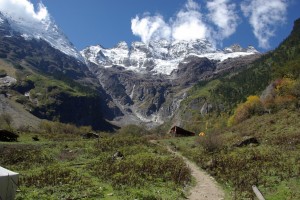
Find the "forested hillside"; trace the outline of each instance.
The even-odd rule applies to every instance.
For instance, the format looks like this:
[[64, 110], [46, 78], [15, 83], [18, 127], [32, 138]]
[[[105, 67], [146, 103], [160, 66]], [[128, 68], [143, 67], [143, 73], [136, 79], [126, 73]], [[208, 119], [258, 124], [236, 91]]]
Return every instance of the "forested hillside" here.
[[174, 121], [179, 122], [186, 128], [197, 133], [203, 130], [204, 134], [193, 138], [181, 139], [173, 139], [165, 141], [169, 145], [175, 145], [177, 149], [215, 177], [228, 191], [232, 199], [254, 199], [255, 195], [252, 189], [252, 185], [256, 185], [267, 199], [277, 200], [286, 199], [300, 199], [299, 189], [300, 183], [299, 177], [300, 171], [299, 165], [300, 137], [299, 131], [300, 101], [300, 20], [298, 19], [290, 36], [280, 44], [280, 46], [253, 63], [244, 70], [234, 75], [230, 74], [224, 77], [208, 82], [201, 82], [190, 91], [187, 98], [181, 105], [181, 112]]
[[[207, 128], [207, 122], [210, 128], [226, 126], [228, 118], [233, 114], [238, 104], [245, 102], [249, 96], [258, 96], [262, 102], [262, 109], [252, 114], [261, 114], [266, 112], [279, 110], [275, 109], [270, 110], [271, 104], [277, 104], [294, 103], [293, 105], [298, 107], [297, 98], [299, 98], [300, 51], [300, 19], [295, 21], [294, 28], [289, 37], [282, 42], [274, 51], [267, 53], [251, 64], [243, 67], [240, 71], [234, 74], [230, 73], [211, 81], [201, 82], [192, 88], [188, 93], [188, 97], [182, 102], [180, 112], [173, 121], [187, 127], [197, 132]], [[270, 86], [268, 91], [265, 91], [268, 85]], [[276, 95], [281, 98], [275, 98]]]

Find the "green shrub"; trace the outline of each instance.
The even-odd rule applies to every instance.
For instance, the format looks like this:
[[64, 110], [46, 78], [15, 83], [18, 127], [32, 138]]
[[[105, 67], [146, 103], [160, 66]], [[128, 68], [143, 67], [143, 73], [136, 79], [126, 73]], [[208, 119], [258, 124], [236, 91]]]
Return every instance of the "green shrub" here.
[[206, 152], [215, 152], [220, 150], [221, 149], [222, 149], [223, 142], [222, 138], [220, 134], [216, 132], [212, 132], [205, 135], [206, 136], [198, 137], [196, 140], [196, 142], [200, 144]]
[[50, 135], [58, 134], [71, 135], [78, 135], [84, 133], [91, 132], [92, 130], [93, 129], [89, 126], [78, 127], [72, 124], [67, 124], [59, 122], [53, 122], [44, 120], [39, 124], [40, 132]]
[[147, 153], [138, 154], [131, 156], [125, 156], [125, 158], [121, 160], [114, 160], [110, 157], [102, 157], [97, 161], [89, 165], [89, 169], [97, 176], [103, 180], [110, 181], [114, 187], [118, 188], [123, 187], [127, 187], [129, 186], [134, 187], [143, 186], [145, 182], [152, 181], [150, 182], [171, 181], [179, 185], [183, 185], [189, 182], [191, 177], [190, 170], [186, 165], [183, 160], [177, 157], [173, 157], [159, 156]]
[[32, 167], [32, 165], [43, 165], [47, 163], [52, 163], [53, 159], [51, 155], [45, 153], [44, 151], [37, 147], [33, 146], [29, 146], [24, 146], [9, 147], [1, 149], [0, 150], [0, 164], [5, 166], [6, 165], [12, 165], [21, 168], [28, 167], [29, 163]]
[[80, 175], [74, 170], [73, 169], [58, 165], [52, 165], [44, 168], [42, 168], [38, 171], [36, 171], [30, 175], [22, 176], [20, 180], [20, 184], [25, 186], [27, 187], [31, 187], [33, 186], [37, 188], [42, 188], [48, 186], [55, 186], [69, 184], [80, 184], [84, 185], [87, 183], [82, 180]]
[[95, 144], [95, 151], [99, 153], [102, 152], [116, 151], [121, 148], [124, 147], [128, 147], [140, 144], [145, 146], [149, 144], [148, 143], [144, 138], [134, 136], [126, 135], [119, 135], [111, 137], [106, 137], [102, 138], [96, 143]]
[[149, 134], [149, 130], [148, 132], [145, 128], [135, 125], [126, 125], [128, 126], [124, 126], [117, 132], [120, 134], [127, 135], [140, 136], [144, 135]]

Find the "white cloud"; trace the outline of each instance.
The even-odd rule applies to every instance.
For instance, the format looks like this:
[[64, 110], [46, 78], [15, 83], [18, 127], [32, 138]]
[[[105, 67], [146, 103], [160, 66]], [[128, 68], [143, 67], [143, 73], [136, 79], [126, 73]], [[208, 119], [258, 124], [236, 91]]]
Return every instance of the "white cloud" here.
[[142, 37], [141, 38], [141, 39], [144, 43], [148, 43], [151, 40], [157, 40], [164, 39], [169, 40], [170, 38], [171, 33], [171, 29], [168, 24], [164, 21], [163, 17], [159, 15], [155, 16], [146, 16], [142, 18], [141, 19], [137, 16], [131, 20], [131, 28], [134, 35]]
[[192, 0], [187, 0], [187, 1], [184, 7], [185, 7], [186, 10], [199, 10], [200, 8], [199, 4], [198, 4]]
[[170, 19], [167, 23], [161, 15], [157, 15], [153, 16], [146, 15], [141, 18], [137, 16], [131, 20], [131, 28], [134, 35], [140, 36], [142, 41], [148, 44], [150, 40], [158, 40], [162, 39], [173, 40], [188, 40], [203, 39], [209, 37], [209, 29], [203, 21], [202, 16], [200, 12], [200, 7], [197, 3], [192, 0], [188, 0], [184, 7], [176, 14], [175, 19]]
[[209, 20], [218, 27], [217, 36], [219, 40], [226, 38], [230, 36], [237, 31], [236, 30], [236, 29], [238, 25], [239, 17], [236, 12], [236, 4], [232, 3], [230, 3], [230, 0], [210, 0], [212, 1], [207, 1], [207, 2], [206, 6], [209, 12], [208, 17]]
[[16, 19], [23, 19], [27, 21], [39, 21], [46, 20], [50, 17], [49, 16], [47, 9], [44, 5], [40, 3], [37, 10], [35, 12], [34, 6], [30, 1], [26, 0], [0, 0], [0, 10], [4, 15], [8, 15]]
[[209, 28], [206, 25], [203, 21], [202, 16], [200, 12], [200, 6], [195, 2], [191, 0], [188, 0], [184, 8], [177, 13], [176, 18], [172, 23], [171, 28], [172, 26], [172, 38], [175, 40], [186, 40], [188, 41], [198, 39], [204, 39], [208, 37]]
[[270, 47], [269, 42], [270, 38], [273, 37], [278, 26], [286, 21], [287, 7], [288, 5], [287, 0], [273, 0], [269, 1], [261, 0], [246, 0], [241, 4], [241, 8], [245, 16], [249, 18], [249, 21], [253, 28], [253, 32], [255, 36], [259, 42], [259, 46], [266, 49]]

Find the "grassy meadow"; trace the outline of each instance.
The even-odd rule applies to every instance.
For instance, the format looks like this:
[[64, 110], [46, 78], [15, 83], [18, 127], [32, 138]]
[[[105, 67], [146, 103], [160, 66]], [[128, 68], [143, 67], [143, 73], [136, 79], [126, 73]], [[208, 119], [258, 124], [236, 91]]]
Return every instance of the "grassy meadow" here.
[[[100, 133], [100, 139], [82, 139], [80, 135], [86, 128], [78, 129], [71, 125], [65, 125], [58, 123], [43, 123], [40, 133], [31, 133], [23, 132], [19, 134], [18, 142], [6, 143], [0, 142], [0, 164], [1, 166], [20, 173], [19, 188], [16, 199], [111, 199], [184, 199], [187, 193], [191, 183], [191, 174], [189, 169], [181, 158], [175, 157], [162, 147], [156, 145], [149, 142], [147, 137], [136, 136], [123, 133], [112, 135], [105, 133]], [[114, 157], [112, 156], [119, 151], [124, 156]], [[40, 141], [33, 141], [33, 138], [38, 138]]]
[[[300, 126], [299, 121], [300, 113], [296, 111], [286, 110], [282, 110], [275, 114], [267, 114], [260, 116], [255, 116], [237, 125], [219, 131], [209, 130], [203, 138], [199, 136], [187, 138], [173, 138], [161, 141], [165, 144], [171, 145], [210, 174], [215, 177], [218, 182], [222, 184], [224, 189], [227, 191], [229, 199], [255, 199], [255, 195], [252, 189], [252, 185], [256, 185], [267, 200], [291, 200], [300, 199], [300, 133], [299, 134]], [[257, 139], [260, 144], [251, 144], [240, 147], [235, 146], [246, 137], [253, 137]]]

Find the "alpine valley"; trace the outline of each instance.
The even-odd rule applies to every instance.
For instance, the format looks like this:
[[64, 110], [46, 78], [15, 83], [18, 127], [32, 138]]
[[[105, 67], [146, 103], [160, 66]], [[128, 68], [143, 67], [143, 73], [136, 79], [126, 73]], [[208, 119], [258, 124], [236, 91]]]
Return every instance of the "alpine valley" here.
[[[40, 20], [0, 12], [0, 199], [6, 199], [9, 191], [19, 199], [96, 199], [156, 199], [160, 200], [187, 199], [232, 199], [236, 200], [253, 199], [257, 196], [261, 199], [280, 200], [300, 199], [300, 58], [300, 19], [296, 19], [290, 34], [272, 51], [260, 53], [253, 46], [241, 47], [238, 43], [220, 50], [207, 40], [154, 40], [144, 43], [138, 41], [128, 45], [124, 40], [112, 48], [94, 45], [78, 51], [49, 15]], [[198, 7], [194, 1], [188, 0], [185, 10]], [[212, 7], [228, 1], [208, 1]], [[284, 2], [273, 0], [270, 4], [277, 6]], [[244, 8], [246, 3], [261, 2], [263, 1], [243, 1]], [[19, 175], [19, 182], [9, 182]], [[8, 168], [14, 177], [9, 179]], [[14, 3], [30, 2], [7, 0]], [[263, 12], [266, 7], [262, 6], [258, 13]]]
[[[52, 19], [42, 20], [38, 26], [33, 26], [28, 20], [7, 15], [3, 12], [0, 16], [1, 52], [1, 67], [8, 72], [1, 80], [2, 94], [2, 101], [6, 103], [12, 101], [21, 103], [26, 111], [41, 119], [58, 120], [62, 122], [80, 125], [91, 125], [98, 130], [111, 130], [115, 127], [130, 124], [145, 124], [149, 127], [158, 126], [171, 119], [177, 111], [181, 101], [185, 99], [188, 90], [199, 81], [210, 80], [228, 73], [234, 73], [242, 69], [262, 55], [252, 46], [244, 48], [236, 44], [223, 50], [216, 49], [213, 45], [206, 40], [196, 40], [191, 42], [183, 41], [151, 41], [148, 45], [141, 42], [134, 42], [129, 46], [125, 42], [121, 42], [113, 48], [109, 49], [105, 48], [100, 45], [91, 46], [79, 52], [59, 29]], [[6, 105], [2, 108], [5, 112], [9, 109], [15, 111], [15, 117], [20, 116], [13, 106]]]

